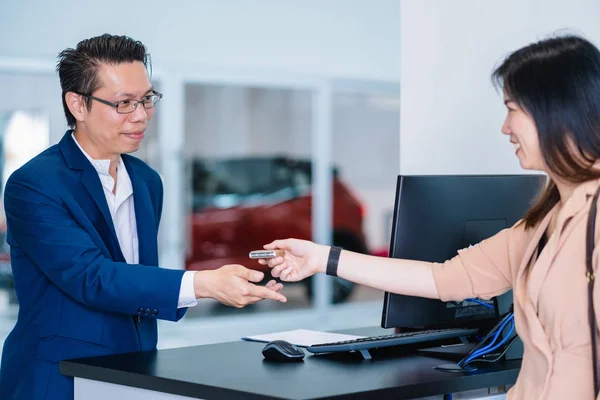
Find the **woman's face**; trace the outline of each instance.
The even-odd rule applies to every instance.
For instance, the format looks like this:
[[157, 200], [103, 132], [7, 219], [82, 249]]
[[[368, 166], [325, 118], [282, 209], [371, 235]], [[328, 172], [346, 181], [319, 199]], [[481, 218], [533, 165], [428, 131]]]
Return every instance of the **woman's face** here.
[[522, 109], [511, 99], [505, 95], [504, 102], [507, 108], [507, 115], [502, 128], [502, 133], [509, 136], [510, 143], [513, 143], [516, 155], [519, 160], [521, 167], [528, 170], [535, 170], [544, 171], [546, 170], [539, 143], [538, 133], [533, 119], [526, 111]]

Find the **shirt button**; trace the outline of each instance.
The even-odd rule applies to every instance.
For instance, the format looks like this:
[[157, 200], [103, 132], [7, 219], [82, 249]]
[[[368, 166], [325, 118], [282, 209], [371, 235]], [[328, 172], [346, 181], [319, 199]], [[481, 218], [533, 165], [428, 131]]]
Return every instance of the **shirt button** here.
[[144, 309], [140, 307], [140, 308], [137, 309], [138, 313], [138, 314], [142, 314], [144, 313]]
[[159, 313], [157, 309], [155, 309], [152, 311], [152, 315], [154, 316], [158, 316]]
[[145, 314], [147, 315], [151, 315], [151, 310], [147, 308], [146, 310], [145, 308]]

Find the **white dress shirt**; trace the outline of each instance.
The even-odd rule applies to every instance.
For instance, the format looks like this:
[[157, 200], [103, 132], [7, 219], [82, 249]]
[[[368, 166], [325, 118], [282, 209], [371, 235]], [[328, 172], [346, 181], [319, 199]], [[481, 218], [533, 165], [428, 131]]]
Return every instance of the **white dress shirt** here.
[[[79, 148], [97, 171], [101, 182], [121, 250], [127, 263], [134, 264], [139, 264], [139, 246], [131, 180], [120, 156], [117, 168], [117, 179], [116, 186], [113, 178], [109, 173], [110, 160], [96, 160], [91, 158], [83, 149], [72, 134], [73, 139]], [[190, 307], [197, 305], [193, 280], [195, 271], [186, 271], [183, 275], [181, 283], [178, 304], [178, 308]]]

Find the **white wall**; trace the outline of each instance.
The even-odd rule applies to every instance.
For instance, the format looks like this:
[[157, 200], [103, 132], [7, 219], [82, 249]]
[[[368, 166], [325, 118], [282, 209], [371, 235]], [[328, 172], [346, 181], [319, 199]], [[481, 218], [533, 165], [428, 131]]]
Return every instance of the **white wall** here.
[[400, 171], [404, 174], [457, 174], [461, 173], [482, 174], [523, 173], [506, 136], [500, 132], [505, 110], [501, 95], [494, 90], [490, 82], [490, 76], [494, 68], [509, 52], [565, 28], [574, 28], [596, 44], [600, 46], [600, 0], [506, 0], [494, 2], [477, 0], [401, 0], [401, 74]]
[[311, 92], [307, 90], [278, 89], [225, 85], [194, 85], [186, 85], [185, 94], [185, 144], [184, 155], [189, 156], [214, 157], [218, 158], [273, 154], [303, 157], [310, 158], [311, 144]]
[[186, 66], [203, 66], [229, 69], [258, 70], [326, 76], [380, 79], [398, 81], [399, 61], [399, 2], [395, 0], [270, 0], [184, 0], [172, 2], [157, 0], [134, 1], [112, 0], [85, 2], [70, 0], [21, 0], [17, 1], [2, 1], [0, 8], [0, 56], [15, 57], [39, 57], [53, 61], [59, 51], [67, 47], [74, 47], [79, 40], [106, 32], [129, 35], [144, 42], [150, 48], [155, 65], [165, 69]]

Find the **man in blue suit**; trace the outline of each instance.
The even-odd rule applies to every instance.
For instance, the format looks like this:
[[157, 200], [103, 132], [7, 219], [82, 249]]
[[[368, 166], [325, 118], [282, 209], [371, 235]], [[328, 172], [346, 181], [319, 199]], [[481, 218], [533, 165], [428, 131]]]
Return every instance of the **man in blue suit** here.
[[261, 281], [263, 274], [237, 265], [227, 265], [215, 271], [185, 271], [158, 268], [157, 234], [162, 210], [163, 192], [160, 176], [142, 161], [127, 154], [138, 150], [146, 128], [162, 95], [153, 89], [147, 72], [148, 58], [144, 44], [123, 36], [102, 35], [80, 42], [75, 49], [67, 49], [60, 54], [58, 66], [64, 110], [70, 128], [60, 142], [43, 152], [11, 175], [5, 190], [5, 207], [15, 287], [20, 307], [17, 323], [5, 342], [0, 369], [0, 400], [73, 399], [73, 379], [59, 374], [59, 361], [66, 359], [157, 349], [157, 318], [176, 321], [183, 317], [187, 307], [195, 305], [198, 298], [210, 297], [228, 305], [239, 307], [267, 298], [287, 301], [279, 292], [281, 285], [271, 281], [264, 287], [251, 283]]

